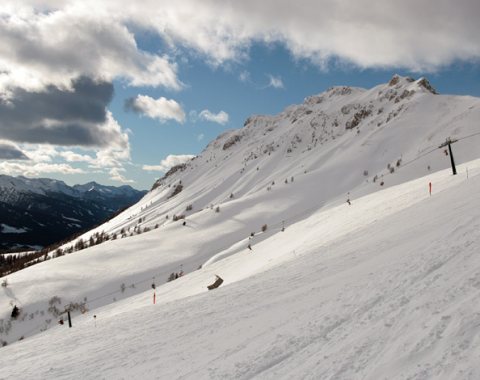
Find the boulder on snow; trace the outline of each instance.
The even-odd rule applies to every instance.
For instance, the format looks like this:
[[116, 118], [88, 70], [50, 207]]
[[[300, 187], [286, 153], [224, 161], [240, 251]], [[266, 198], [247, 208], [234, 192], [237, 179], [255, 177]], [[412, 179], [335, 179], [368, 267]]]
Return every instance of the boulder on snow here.
[[217, 288], [223, 283], [223, 279], [217, 275], [216, 276], [216, 280], [211, 285], [207, 286], [208, 290], [211, 290]]

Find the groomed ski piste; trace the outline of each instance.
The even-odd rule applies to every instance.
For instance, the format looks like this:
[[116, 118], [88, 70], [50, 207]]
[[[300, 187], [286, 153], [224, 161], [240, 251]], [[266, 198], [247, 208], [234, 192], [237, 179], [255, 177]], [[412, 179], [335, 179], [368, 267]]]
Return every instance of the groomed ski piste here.
[[[0, 349], [1, 379], [91, 378], [226, 379], [426, 379], [480, 379], [480, 159], [459, 166], [456, 176], [448, 169], [352, 200], [350, 206], [344, 202], [325, 208], [258, 241], [251, 252], [245, 249], [217, 260], [176, 280], [156, 287], [156, 305], [153, 301], [152, 277], [144, 286], [147, 290], [83, 314], [75, 315], [72, 328], [60, 325]], [[67, 292], [69, 283], [79, 284], [84, 277], [83, 292], [94, 287], [96, 265], [88, 266], [89, 258], [102, 249], [102, 260], [115, 259], [108, 242], [92, 249], [40, 264], [11, 276], [7, 290], [13, 298], [17, 289], [22, 289], [22, 299], [40, 297], [36, 281], [52, 281], [52, 290], [58, 290], [58, 281]], [[111, 277], [125, 282], [135, 261], [142, 260], [142, 246], [149, 243], [148, 233], [123, 240], [139, 247], [111, 266]], [[218, 289], [207, 291], [206, 286], [212, 282], [216, 273], [225, 280]], [[178, 240], [185, 239], [183, 230], [177, 226]], [[430, 196], [428, 186], [431, 181], [433, 190]], [[48, 267], [51, 277], [42, 271]]]

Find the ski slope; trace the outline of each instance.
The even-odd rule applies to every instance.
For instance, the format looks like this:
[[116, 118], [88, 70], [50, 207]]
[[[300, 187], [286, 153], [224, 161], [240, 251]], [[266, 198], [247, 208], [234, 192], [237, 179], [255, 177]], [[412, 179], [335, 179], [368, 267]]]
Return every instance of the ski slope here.
[[[348, 87], [333, 87], [320, 94], [307, 97], [302, 104], [288, 106], [281, 114], [253, 116], [247, 119], [243, 127], [225, 132], [209, 143], [205, 150], [174, 173], [157, 181], [154, 189], [138, 203], [110, 221], [81, 236], [87, 241], [95, 232], [122, 235], [123, 230], [128, 237], [136, 229], [168, 227], [174, 215], [185, 215], [187, 219], [198, 220], [198, 225], [216, 229], [215, 224], [223, 224], [223, 234], [236, 237], [225, 242], [226, 247], [258, 230], [264, 223], [275, 224], [297, 215], [293, 222], [300, 220], [335, 200], [345, 202], [348, 193], [356, 197], [427, 175], [450, 166], [449, 158], [438, 147], [447, 137], [462, 138], [477, 133], [480, 116], [480, 98], [466, 96], [437, 95], [424, 78], [416, 79], [395, 75], [390, 82], [367, 89]], [[478, 158], [478, 143], [480, 136], [460, 140], [453, 145], [457, 162], [462, 163]], [[215, 219], [205, 216], [209, 208], [221, 208], [220, 215]], [[220, 253], [214, 248], [224, 248], [215, 246], [210, 248], [210, 255]], [[179, 184], [183, 189], [172, 197]], [[233, 219], [246, 226], [232, 225]]]
[[[336, 378], [475, 378], [478, 373], [473, 358], [479, 351], [458, 349], [475, 344], [477, 311], [460, 305], [477, 290], [476, 244], [478, 173], [478, 127], [480, 99], [466, 96], [437, 95], [426, 81], [394, 76], [390, 82], [368, 90], [337, 86], [274, 115], [250, 117], [242, 128], [224, 133], [210, 143], [200, 155], [160, 180], [140, 202], [80, 238], [87, 242], [97, 232], [117, 238], [33, 266], [8, 276], [8, 287], [0, 287], [0, 345], [7, 344], [0, 354], [1, 377], [21, 373], [24, 378]], [[460, 138], [453, 146], [460, 174], [453, 178], [449, 168], [450, 160], [438, 146], [447, 137]], [[74, 329], [56, 324], [65, 309], [73, 306]], [[213, 293], [205, 290], [218, 273], [225, 282]], [[17, 321], [9, 318], [14, 304], [22, 309]], [[170, 274], [185, 271], [185, 276], [167, 283]], [[186, 217], [186, 226], [172, 217], [183, 213]], [[428, 195], [428, 183], [433, 183], [433, 196]], [[154, 283], [156, 287], [156, 305], [152, 304]]]
[[[111, 241], [84, 251], [34, 266], [9, 277], [10, 286], [2, 290], [2, 307], [7, 296], [39, 309], [53, 292], [65, 299], [87, 295], [90, 300], [118, 289], [120, 280], [126, 284], [126, 289], [92, 302], [90, 312], [74, 315], [73, 328], [52, 324], [48, 331], [2, 348], [0, 358], [0, 378], [59, 378], [258, 379], [426, 379], [480, 379], [480, 197], [480, 159], [458, 167], [459, 175], [453, 176], [446, 170], [357, 198], [352, 198], [352, 205], [335, 201], [287, 226], [283, 233], [280, 225], [254, 237], [252, 252], [246, 250], [247, 240], [230, 245], [227, 237], [215, 240], [217, 224], [207, 227], [213, 210], [205, 210], [205, 220], [201, 224], [202, 212], [184, 227], [178, 224], [126, 239]], [[152, 281], [159, 282], [154, 270], [167, 274], [181, 262], [187, 267], [187, 275], [156, 288], [156, 305], [152, 303]], [[213, 258], [201, 269], [193, 271], [195, 265], [207, 257], [207, 246], [224, 243], [231, 252]], [[214, 279], [214, 273], [226, 280], [220, 288], [210, 292], [205, 289]], [[226, 230], [242, 231], [242, 219], [239, 215]], [[244, 213], [267, 213], [259, 207]], [[115, 255], [120, 246], [129, 255]], [[432, 197], [428, 192], [429, 181], [433, 186]], [[135, 281], [138, 285], [130, 290], [129, 283]], [[134, 268], [152, 267], [151, 272]], [[167, 228], [169, 238], [161, 239]], [[34, 315], [31, 326], [40, 318]]]

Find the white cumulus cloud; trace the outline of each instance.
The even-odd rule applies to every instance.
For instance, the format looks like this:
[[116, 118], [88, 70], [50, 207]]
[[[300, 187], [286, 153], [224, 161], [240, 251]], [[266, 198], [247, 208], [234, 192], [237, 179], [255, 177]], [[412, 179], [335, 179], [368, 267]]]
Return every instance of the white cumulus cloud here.
[[[178, 68], [170, 53], [180, 47], [217, 66], [227, 61], [240, 61], [248, 59], [250, 47], [255, 43], [278, 43], [287, 48], [294, 58], [307, 59], [321, 67], [328, 67], [330, 62], [343, 61], [361, 68], [397, 67], [420, 71], [435, 70], [456, 61], [480, 61], [480, 24], [477, 17], [480, 13], [480, 1], [464, 0], [459, 4], [452, 1], [424, 0], [384, 0], [380, 3], [374, 0], [358, 0], [352, 3], [333, 0], [302, 0], [295, 2], [288, 0], [247, 0], [232, 2], [216, 0], [195, 1], [143, 0], [141, 8], [126, 0], [85, 0], [81, 1], [27, 0], [22, 1], [4, 0], [0, 12], [0, 93], [5, 99], [12, 88], [19, 87], [30, 91], [42, 89], [51, 84], [63, 88], [71, 88], [72, 79], [82, 76], [109, 81], [117, 79], [130, 86], [158, 86], [178, 90], [183, 86], [178, 77]], [[141, 49], [137, 43], [137, 34], [146, 30], [162, 40], [166, 48], [159, 52], [150, 52]]]
[[163, 123], [169, 120], [175, 120], [180, 123], [185, 122], [185, 113], [180, 104], [178, 104], [175, 100], [162, 97], [155, 99], [146, 95], [138, 95], [137, 97], [128, 100], [125, 108], [130, 109], [139, 114], [144, 115], [153, 119], [156, 119]]
[[84, 162], [91, 163], [95, 160], [94, 159], [93, 157], [89, 155], [81, 154], [71, 151], [62, 151], [58, 154], [68, 162]]
[[207, 109], [201, 111], [199, 115], [198, 114], [199, 119], [217, 123], [223, 125], [227, 124], [228, 123], [229, 117], [228, 113], [224, 112], [226, 111], [221, 111], [217, 113], [218, 114], [213, 113]]
[[[98, 80], [109, 81], [120, 79], [131, 86], [163, 86], [167, 88], [180, 89], [182, 85], [177, 77], [177, 65], [166, 56], [143, 51], [137, 45], [134, 34], [126, 24], [127, 20], [121, 20], [115, 15], [119, 10], [109, 13], [107, 3], [104, 8], [97, 3], [95, 12], [91, 12], [91, 4], [76, 1], [65, 3], [49, 4], [45, 1], [37, 1], [30, 6], [7, 0], [0, 22], [0, 93], [4, 98], [8, 98], [10, 90], [17, 87], [32, 91], [40, 91], [50, 85], [62, 88], [71, 88], [71, 80], [81, 76], [89, 77]], [[46, 7], [50, 12], [37, 11]]]
[[126, 170], [124, 168], [118, 167], [114, 167], [116, 168], [111, 168], [109, 172], [110, 176], [110, 179], [123, 183], [134, 183], [135, 181], [128, 179], [121, 173], [124, 173]]
[[270, 74], [268, 75], [269, 79], [269, 83], [267, 87], [272, 87], [277, 89], [284, 88], [284, 84], [280, 76], [276, 77]]
[[19, 175], [23, 175], [31, 177], [35, 177], [46, 174], [81, 174], [86, 172], [82, 169], [73, 167], [67, 164], [61, 163], [62, 164], [46, 163], [27, 164], [16, 162], [0, 162], [0, 172], [5, 174], [14, 176]]

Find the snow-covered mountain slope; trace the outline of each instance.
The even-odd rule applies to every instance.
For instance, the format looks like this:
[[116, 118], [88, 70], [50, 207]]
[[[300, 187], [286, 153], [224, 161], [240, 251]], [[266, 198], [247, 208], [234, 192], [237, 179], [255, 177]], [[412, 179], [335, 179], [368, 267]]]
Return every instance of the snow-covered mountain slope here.
[[[74, 317], [73, 327], [54, 325], [45, 333], [2, 348], [0, 358], [3, 378], [76, 378], [289, 379], [296, 378], [349, 379], [477, 379], [480, 375], [480, 292], [480, 197], [480, 160], [460, 166], [457, 177], [446, 170], [353, 200], [352, 205], [342, 204], [316, 213], [282, 231], [277, 230], [253, 246], [253, 252], [244, 250], [156, 289], [156, 305], [152, 304], [151, 278], [130, 278], [143, 293], [129, 297], [129, 281], [125, 293], [107, 294], [103, 298], [118, 297], [117, 302]], [[120, 240], [41, 264], [15, 274], [3, 294], [19, 301], [41, 299], [44, 291], [56, 292], [63, 288], [64, 294], [85, 294], [92, 288], [91, 279], [98, 283], [128, 278], [143, 256], [156, 268], [168, 250], [159, 245], [156, 262], [153, 255], [142, 255], [144, 241], [156, 232], [152, 232], [124, 240], [137, 242], [129, 250], [130, 255], [113, 254]], [[102, 261], [109, 262], [115, 256], [117, 260], [107, 280], [93, 273]], [[221, 287], [210, 292], [205, 289], [217, 273], [226, 280]], [[171, 239], [185, 240], [185, 228], [174, 225], [169, 232]], [[46, 318], [33, 311], [31, 324]], [[428, 193], [428, 182], [433, 183], [433, 194]], [[192, 232], [203, 227], [193, 224]]]
[[4, 175], [0, 175], [0, 184], [1, 194], [0, 201], [7, 202], [11, 200], [11, 194], [20, 193], [33, 193], [43, 195], [45, 195], [50, 192], [62, 193], [71, 196], [79, 195], [73, 189], [62, 181], [53, 179], [43, 178], [28, 178], [21, 176], [15, 177]]
[[[119, 234], [121, 230], [150, 228], [170, 222], [173, 215], [186, 215], [187, 219], [201, 210], [209, 207], [242, 210], [255, 206], [254, 219], [243, 219], [245, 235], [255, 231], [264, 223], [277, 223], [284, 219], [283, 215], [301, 214], [301, 218], [335, 199], [346, 201], [348, 191], [352, 197], [368, 193], [449, 167], [450, 162], [443, 149], [436, 149], [447, 137], [460, 138], [479, 132], [480, 99], [466, 96], [437, 95], [426, 79], [415, 80], [394, 75], [390, 82], [368, 90], [348, 87], [335, 87], [319, 95], [306, 98], [303, 104], [289, 107], [279, 115], [250, 117], [243, 128], [226, 132], [210, 143], [201, 154], [186, 164], [175, 167], [154, 185], [154, 190], [127, 212], [96, 230]], [[461, 139], [453, 146], [457, 163], [478, 158], [478, 137]], [[217, 220], [222, 224], [226, 218], [220, 216]]]
[[77, 184], [72, 188], [85, 197], [85, 193], [92, 194], [92, 192], [102, 194], [109, 197], [120, 196], [138, 196], [139, 191], [135, 189], [128, 185], [116, 186], [107, 186], [99, 184], [93, 181], [92, 181], [82, 185]]
[[[282, 336], [291, 344], [288, 325], [302, 341], [305, 331], [282, 320], [272, 326], [281, 332], [281, 326], [288, 326], [278, 338], [278, 353], [269, 340], [271, 353], [242, 348], [228, 341], [216, 351], [215, 343], [221, 335], [214, 333], [214, 324], [204, 316], [217, 316], [216, 293], [203, 294], [216, 273], [226, 280], [218, 291], [228, 311], [222, 310], [224, 322], [234, 314], [258, 313], [258, 322], [281, 315], [281, 299], [288, 320], [299, 317], [288, 305], [293, 296], [282, 280], [290, 275], [287, 285], [298, 282], [299, 296], [312, 287], [313, 267], [319, 271], [313, 289], [330, 288], [315, 307], [317, 312], [323, 304], [331, 307], [326, 314], [335, 330], [336, 323], [359, 308], [368, 309], [369, 298], [361, 297], [360, 292], [369, 277], [360, 277], [356, 286], [355, 272], [348, 272], [349, 265], [359, 264], [365, 271], [389, 273], [389, 261], [399, 263], [392, 286], [410, 292], [411, 274], [402, 272], [410, 262], [421, 267], [412, 269], [413, 274], [432, 261], [427, 245], [438, 240], [444, 242], [449, 233], [460, 240], [454, 231], [432, 229], [425, 237], [415, 235], [426, 218], [422, 213], [416, 215], [415, 210], [428, 201], [428, 183], [432, 181], [434, 196], [443, 190], [449, 193], [471, 186], [475, 192], [479, 162], [471, 162], [459, 167], [460, 176], [451, 178], [449, 168], [450, 160], [438, 146], [449, 136], [461, 139], [452, 145], [458, 164], [478, 157], [478, 121], [480, 114], [479, 98], [436, 95], [427, 81], [395, 77], [388, 83], [369, 90], [339, 87], [305, 100], [304, 104], [290, 107], [279, 115], [251, 117], [243, 128], [225, 133], [214, 141], [195, 159], [170, 171], [141, 201], [102, 226], [83, 235], [81, 239], [88, 242], [94, 233], [103, 232], [116, 239], [33, 266], [8, 277], [9, 285], [0, 292], [0, 338], [10, 344], [23, 337], [45, 343], [49, 338], [27, 338], [47, 328], [45, 335], [66, 333], [56, 328], [57, 313], [73, 302], [75, 323], [90, 324], [93, 312], [113, 323], [120, 316], [133, 325], [151, 296], [151, 284], [155, 282], [161, 310], [152, 310], [152, 320], [140, 319], [139, 325], [151, 326], [162, 317], [162, 332], [171, 342], [184, 336], [171, 331], [176, 326], [195, 326], [201, 330], [199, 340], [192, 339], [193, 329], [184, 338], [192, 340], [192, 347], [210, 352], [207, 356], [195, 356], [193, 351], [185, 350], [194, 370], [203, 368], [200, 378], [217, 377], [229, 372], [240, 378], [260, 373], [262, 366], [268, 372], [273, 360], [281, 362]], [[269, 326], [257, 330], [247, 317], [244, 321], [235, 319], [231, 330], [224, 325], [220, 330], [230, 338], [253, 325], [251, 335], [269, 336]], [[379, 261], [356, 261], [346, 254], [348, 241], [353, 241], [367, 252], [374, 252]], [[424, 250], [416, 262], [408, 255], [395, 261], [396, 246], [414, 249], [399, 240], [408, 238]], [[330, 258], [325, 252], [337, 252], [339, 256], [331, 264], [339, 267], [323, 282], [321, 275]], [[387, 281], [386, 277], [373, 277], [367, 288], [380, 296]], [[160, 361], [173, 371], [178, 365], [169, 350]], [[9, 316], [13, 303], [23, 308], [19, 320], [11, 322]], [[135, 365], [141, 358], [137, 355], [132, 363], [126, 359], [125, 364], [141, 375], [145, 367]], [[165, 285], [170, 274], [182, 270], [188, 275]], [[225, 368], [213, 363], [213, 357], [229, 357]], [[334, 360], [332, 352], [343, 349], [334, 340], [326, 356]], [[442, 201], [436, 200], [434, 208], [430, 216], [441, 215]], [[261, 299], [272, 300], [276, 307], [262, 309]], [[155, 341], [147, 340], [145, 344], [154, 347], [145, 357], [157, 354]], [[115, 365], [103, 369], [108, 376], [116, 377]], [[382, 227], [391, 217], [399, 220], [384, 231]], [[320, 331], [330, 325], [326, 320], [313, 325]], [[328, 361], [324, 369], [346, 364], [345, 359], [332, 364]], [[182, 214], [186, 215], [186, 225], [172, 220]], [[2, 350], [15, 357], [15, 344]], [[193, 324], [193, 318], [200, 318], [207, 330]], [[232, 308], [232, 302], [237, 299], [245, 310]], [[259, 285], [269, 278], [267, 290], [262, 293]], [[252, 373], [245, 365], [249, 358], [254, 362]], [[257, 306], [245, 307], [249, 296]], [[462, 205], [465, 215], [475, 222], [475, 214], [470, 215]], [[305, 303], [317, 302], [313, 296], [304, 298]], [[455, 216], [457, 211], [446, 204], [448, 212]], [[139, 334], [125, 338], [135, 340], [145, 335]], [[194, 312], [188, 308], [206, 303]], [[184, 377], [194, 377], [193, 372], [183, 372]], [[237, 373], [233, 362], [244, 368]], [[79, 309], [91, 310], [82, 317]], [[207, 374], [208, 366], [219, 371]], [[471, 178], [465, 184], [467, 167]], [[347, 196], [352, 200], [352, 206], [346, 205]], [[399, 238], [394, 235], [394, 227], [399, 229]], [[179, 319], [179, 313], [186, 313], [185, 320]], [[254, 358], [253, 351], [260, 354], [258, 361]], [[119, 357], [125, 358], [125, 351], [120, 351]], [[227, 295], [227, 289], [238, 289]], [[337, 274], [341, 280], [336, 288]]]

